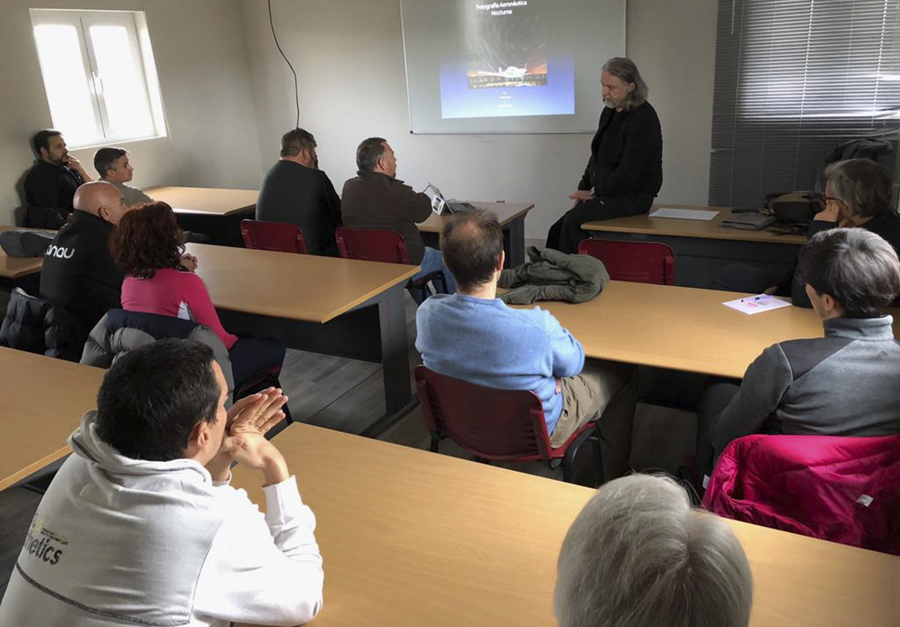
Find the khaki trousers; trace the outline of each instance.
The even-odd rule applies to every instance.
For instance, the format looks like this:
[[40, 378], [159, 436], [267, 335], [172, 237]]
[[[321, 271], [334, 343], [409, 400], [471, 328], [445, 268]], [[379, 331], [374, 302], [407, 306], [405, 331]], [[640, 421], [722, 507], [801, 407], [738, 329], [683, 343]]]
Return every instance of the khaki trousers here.
[[638, 379], [636, 366], [600, 360], [587, 359], [580, 375], [561, 380], [561, 392], [563, 396], [563, 406], [560, 418], [550, 438], [551, 445], [555, 448], [560, 446], [585, 424], [600, 417], [597, 423], [598, 429], [605, 482], [627, 474], [630, 470], [630, 456], [634, 413], [638, 395]]

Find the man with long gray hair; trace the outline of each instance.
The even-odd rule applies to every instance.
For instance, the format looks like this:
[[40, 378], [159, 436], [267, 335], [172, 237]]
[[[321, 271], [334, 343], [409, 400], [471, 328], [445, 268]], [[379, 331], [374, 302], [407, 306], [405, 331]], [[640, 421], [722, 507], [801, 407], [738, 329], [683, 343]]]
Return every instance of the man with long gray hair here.
[[603, 66], [601, 77], [603, 103], [605, 107], [601, 115], [598, 128], [591, 145], [591, 155], [577, 190], [568, 197], [576, 204], [550, 228], [546, 246], [568, 253], [576, 253], [579, 242], [587, 236], [580, 226], [586, 222], [647, 213], [662, 185], [662, 136], [658, 116], [647, 100], [648, 89], [634, 62], [627, 58], [614, 57]]
[[592, 497], [569, 529], [560, 551], [556, 589], [556, 612], [560, 627], [746, 627], [749, 621], [752, 599], [752, 578], [748, 562], [740, 543], [725, 521], [708, 512], [692, 509], [687, 494], [670, 478], [636, 474], [608, 482]]

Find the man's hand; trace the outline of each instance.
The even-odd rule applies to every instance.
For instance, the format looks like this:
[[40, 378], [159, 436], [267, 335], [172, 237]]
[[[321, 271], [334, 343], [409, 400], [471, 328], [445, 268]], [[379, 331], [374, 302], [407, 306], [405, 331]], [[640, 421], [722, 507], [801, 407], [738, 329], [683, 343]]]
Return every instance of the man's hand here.
[[69, 154], [67, 157], [66, 166], [70, 169], [78, 172], [85, 181], [86, 182], [91, 181], [91, 179], [88, 175], [80, 161], [73, 155]]
[[281, 409], [288, 402], [288, 397], [282, 394], [282, 390], [271, 387], [263, 391], [244, 398], [236, 402], [228, 412], [226, 430], [229, 435], [236, 435], [240, 433], [255, 433], [264, 434], [285, 418], [285, 414]]
[[180, 265], [190, 272], [195, 272], [199, 264], [198, 259], [194, 256], [188, 253], [184, 253], [180, 259]]
[[567, 196], [574, 201], [572, 206], [573, 208], [583, 201], [590, 200], [592, 197], [590, 190], [579, 190]]
[[233, 460], [253, 468], [263, 469], [267, 485], [283, 481], [288, 477], [286, 464], [278, 451], [265, 440], [264, 434], [285, 418], [285, 414], [281, 409], [288, 400], [281, 390], [271, 387], [261, 392], [248, 396], [236, 402], [228, 412], [226, 422], [226, 435], [218, 453], [206, 466], [214, 481], [226, 481]]
[[244, 432], [237, 435], [224, 438], [222, 449], [228, 452], [235, 461], [250, 468], [262, 470], [264, 475], [265, 486], [281, 483], [290, 477], [286, 462], [281, 454], [274, 445], [258, 433]]
[[814, 216], [814, 220], [828, 222], [838, 222], [841, 215], [841, 206], [839, 202], [835, 201], [831, 201], [826, 204], [825, 209]]

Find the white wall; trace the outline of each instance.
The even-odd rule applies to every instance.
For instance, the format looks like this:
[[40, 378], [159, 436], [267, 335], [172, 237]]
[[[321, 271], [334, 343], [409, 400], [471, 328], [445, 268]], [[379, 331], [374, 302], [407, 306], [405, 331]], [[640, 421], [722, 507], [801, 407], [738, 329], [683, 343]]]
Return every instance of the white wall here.
[[[5, 0], [0, 7], [0, 50], [3, 60], [0, 77], [0, 224], [12, 224], [14, 208], [21, 203], [14, 186], [34, 160], [28, 143], [32, 132], [52, 125], [31, 28], [28, 7], [52, 8], [145, 10], [168, 123], [169, 138], [120, 144], [130, 151], [136, 170], [134, 184], [142, 187], [161, 184], [219, 187], [257, 188], [261, 173], [261, 158], [252, 99], [249, 88], [249, 71], [238, 0]], [[93, 149], [73, 151], [93, 177]]]
[[[537, 206], [526, 221], [527, 237], [541, 237], [569, 205], [566, 195], [574, 190], [589, 156], [590, 135], [410, 135], [398, 0], [274, 0], [273, 5], [280, 42], [300, 75], [301, 125], [316, 134], [321, 165], [340, 191], [343, 181], [355, 174], [354, 151], [360, 140], [373, 134], [389, 139], [399, 158], [398, 176], [419, 190], [430, 180], [451, 197], [486, 200], [531, 201]], [[637, 63], [651, 88], [650, 100], [660, 115], [664, 139], [664, 183], [659, 199], [669, 203], [706, 204], [708, 191], [717, 0], [628, 0], [627, 52]], [[275, 49], [269, 27], [265, 1], [246, 0], [240, 4], [246, 36], [263, 168], [276, 160], [279, 136], [295, 124], [292, 75]], [[599, 68], [603, 60], [598, 60], [598, 118], [599, 114]]]

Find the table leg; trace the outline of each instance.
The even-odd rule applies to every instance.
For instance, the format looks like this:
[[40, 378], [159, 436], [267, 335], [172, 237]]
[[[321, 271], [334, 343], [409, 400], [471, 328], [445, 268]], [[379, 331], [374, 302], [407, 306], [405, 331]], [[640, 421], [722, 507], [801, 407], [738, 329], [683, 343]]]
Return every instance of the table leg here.
[[504, 228], [506, 256], [506, 262], [504, 267], [509, 268], [521, 265], [526, 262], [525, 255], [525, 231], [524, 226], [525, 216], [522, 215], [506, 225]]
[[408, 342], [405, 311], [404, 287], [401, 283], [384, 292], [378, 303], [381, 341], [381, 358], [385, 397], [385, 415], [361, 433], [365, 436], [375, 437], [403, 417], [418, 402], [411, 392]]

